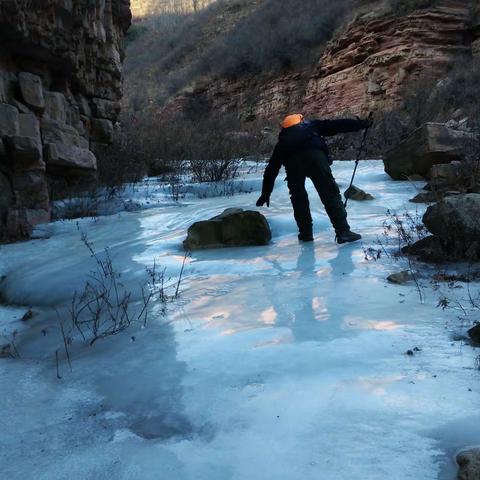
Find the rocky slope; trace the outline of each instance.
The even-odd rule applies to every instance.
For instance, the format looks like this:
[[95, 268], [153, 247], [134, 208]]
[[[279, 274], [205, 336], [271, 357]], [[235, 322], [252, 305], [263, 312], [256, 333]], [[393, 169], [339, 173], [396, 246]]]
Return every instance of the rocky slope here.
[[16, 237], [28, 234], [36, 224], [49, 220], [50, 214], [49, 202], [52, 185], [66, 192], [79, 182], [87, 182], [94, 176], [96, 169], [95, 145], [111, 143], [122, 90], [123, 37], [131, 22], [129, 0], [46, 0], [40, 3], [23, 0], [3, 0], [0, 5], [0, 144], [0, 237]]
[[472, 27], [472, 12], [478, 2], [474, 0], [442, 0], [434, 7], [414, 11], [407, 15], [394, 14], [383, 6], [384, 2], [356, 2], [357, 12], [354, 19], [340, 30], [324, 51], [316, 64], [304, 69], [272, 75], [267, 71], [259, 75], [241, 77], [235, 80], [224, 78], [203, 78], [193, 82], [190, 88], [177, 95], [167, 107], [167, 111], [188, 111], [190, 106], [200, 102], [216, 112], [236, 111], [245, 117], [275, 118], [291, 110], [300, 110], [312, 115], [336, 115], [346, 112], [361, 114], [373, 109], [389, 108], [401, 102], [403, 89], [413, 80], [424, 74], [438, 79], [454, 62], [480, 53], [480, 28]]

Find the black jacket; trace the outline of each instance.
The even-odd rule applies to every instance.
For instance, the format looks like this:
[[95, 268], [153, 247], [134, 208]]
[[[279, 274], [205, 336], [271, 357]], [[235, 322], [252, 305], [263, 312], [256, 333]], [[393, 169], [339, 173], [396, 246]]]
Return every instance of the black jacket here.
[[307, 121], [292, 127], [281, 130], [278, 142], [275, 147], [264, 174], [262, 192], [262, 196], [267, 197], [271, 196], [276, 178], [282, 165], [284, 166], [290, 157], [297, 152], [304, 150], [313, 150], [317, 149], [324, 152], [331, 163], [327, 145], [323, 137], [328, 136], [332, 136], [341, 133], [358, 131], [368, 126], [368, 121], [357, 119], [341, 119], [337, 120], [319, 120]]

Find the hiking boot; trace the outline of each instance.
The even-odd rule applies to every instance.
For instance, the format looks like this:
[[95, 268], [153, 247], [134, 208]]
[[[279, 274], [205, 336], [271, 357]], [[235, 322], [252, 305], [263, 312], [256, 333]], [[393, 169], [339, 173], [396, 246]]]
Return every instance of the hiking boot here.
[[361, 235], [356, 233], [349, 230], [345, 230], [347, 231], [337, 232], [336, 240], [338, 244], [348, 243], [357, 241], [361, 239], [362, 237]]
[[301, 232], [298, 236], [299, 241], [304, 242], [312, 242], [314, 239], [312, 234], [311, 233], [307, 234], [302, 234]]

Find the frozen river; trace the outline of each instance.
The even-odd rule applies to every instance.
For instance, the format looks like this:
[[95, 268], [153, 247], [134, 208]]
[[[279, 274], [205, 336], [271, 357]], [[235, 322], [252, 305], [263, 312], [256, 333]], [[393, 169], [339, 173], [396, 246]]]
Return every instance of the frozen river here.
[[[99, 253], [107, 246], [125, 282], [134, 285], [155, 258], [175, 278], [183, 261], [181, 243], [190, 224], [232, 207], [252, 208], [259, 193], [183, 201], [147, 210], [76, 222], [61, 222], [47, 226], [50, 238], [0, 247], [0, 274], [7, 275], [1, 287], [8, 302], [31, 307], [39, 314], [21, 329], [18, 345], [22, 360], [0, 360], [0, 472], [7, 479], [230, 480], [406, 480], [454, 479], [454, 455], [459, 448], [480, 443], [480, 373], [475, 367], [476, 350], [451, 338], [458, 325], [454, 313], [436, 308], [439, 293], [425, 289], [425, 303], [421, 303], [414, 285], [389, 285], [384, 278], [401, 267], [385, 257], [376, 262], [365, 261], [363, 247], [374, 245], [388, 209], [416, 209], [406, 201], [415, 194], [415, 185], [388, 180], [380, 162], [363, 162], [355, 183], [376, 197], [372, 202], [350, 202], [349, 217], [352, 228], [363, 235], [363, 242], [339, 247], [333, 242], [334, 233], [316, 195], [311, 194], [316, 243], [299, 245], [285, 181], [278, 178], [270, 209], [262, 210], [271, 224], [273, 240], [269, 246], [195, 252], [188, 261], [180, 299], [169, 306], [166, 318], [154, 307], [148, 326], [74, 350], [72, 373], [62, 357], [60, 381], [56, 377], [54, 353], [60, 344], [55, 313], [84, 282], [93, 262], [79, 237], [82, 230]], [[0, 309], [0, 328], [7, 335], [26, 308], [12, 307]], [[335, 173], [344, 191], [353, 167], [351, 161], [335, 164]], [[420, 350], [410, 357], [405, 352], [416, 347]]]

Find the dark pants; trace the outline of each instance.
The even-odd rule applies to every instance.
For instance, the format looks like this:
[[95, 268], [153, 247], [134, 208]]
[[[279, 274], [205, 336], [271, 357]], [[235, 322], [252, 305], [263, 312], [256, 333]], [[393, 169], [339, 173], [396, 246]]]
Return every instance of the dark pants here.
[[287, 178], [294, 214], [301, 235], [310, 235], [312, 232], [312, 220], [308, 196], [305, 187], [306, 178], [310, 178], [318, 193], [332, 224], [336, 231], [344, 231], [350, 228], [347, 221], [347, 214], [338, 187], [333, 176], [327, 156], [321, 150], [309, 150], [299, 152], [291, 157], [286, 164]]

